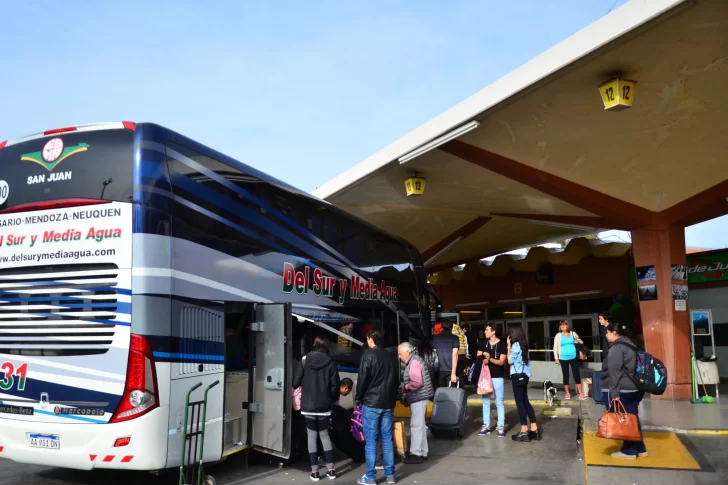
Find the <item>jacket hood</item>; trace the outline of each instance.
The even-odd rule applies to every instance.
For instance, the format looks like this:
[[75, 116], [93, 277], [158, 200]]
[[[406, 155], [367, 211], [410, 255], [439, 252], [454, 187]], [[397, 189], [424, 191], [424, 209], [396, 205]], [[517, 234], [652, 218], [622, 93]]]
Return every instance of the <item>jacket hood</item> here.
[[305, 368], [310, 368], [314, 370], [320, 370], [324, 368], [328, 365], [333, 361], [332, 357], [322, 351], [315, 350], [306, 355], [305, 364], [304, 363]]

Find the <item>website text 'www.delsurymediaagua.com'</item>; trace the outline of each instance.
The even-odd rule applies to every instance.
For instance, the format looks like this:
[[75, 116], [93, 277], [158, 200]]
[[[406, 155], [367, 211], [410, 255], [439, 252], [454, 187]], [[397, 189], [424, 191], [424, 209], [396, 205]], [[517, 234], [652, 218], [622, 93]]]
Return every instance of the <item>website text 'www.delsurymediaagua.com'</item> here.
[[88, 250], [68, 251], [60, 250], [49, 252], [30, 254], [16, 254], [9, 256], [0, 256], [0, 263], [35, 262], [68, 259], [75, 259], [75, 260], [93, 257], [104, 256], [111, 256], [115, 255], [116, 249], [99, 249], [97, 250]]

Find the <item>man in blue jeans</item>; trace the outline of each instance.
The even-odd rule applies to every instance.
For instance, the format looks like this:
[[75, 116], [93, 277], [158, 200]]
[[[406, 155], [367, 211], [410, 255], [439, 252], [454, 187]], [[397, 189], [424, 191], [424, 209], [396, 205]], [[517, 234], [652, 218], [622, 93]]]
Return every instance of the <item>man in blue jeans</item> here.
[[505, 437], [504, 381], [505, 375], [505, 366], [507, 355], [507, 346], [505, 342], [499, 339], [493, 326], [489, 324], [485, 328], [484, 333], [485, 339], [480, 342], [477, 356], [483, 358], [486, 363], [487, 361], [493, 384], [494, 393], [482, 396], [483, 412], [483, 426], [479, 434], [482, 436], [490, 434], [492, 430], [491, 425], [491, 399], [494, 395], [496, 403], [497, 413], [497, 425], [496, 429], [500, 439]]
[[356, 401], [362, 405], [362, 415], [365, 444], [366, 474], [359, 479], [358, 483], [364, 485], [376, 485], [377, 440], [381, 437], [384, 469], [388, 484], [395, 484], [394, 450], [393, 441], [393, 413], [398, 395], [399, 379], [399, 364], [397, 356], [383, 348], [383, 333], [381, 329], [373, 328], [367, 332], [367, 343], [371, 350], [364, 353], [361, 361], [357, 384]]

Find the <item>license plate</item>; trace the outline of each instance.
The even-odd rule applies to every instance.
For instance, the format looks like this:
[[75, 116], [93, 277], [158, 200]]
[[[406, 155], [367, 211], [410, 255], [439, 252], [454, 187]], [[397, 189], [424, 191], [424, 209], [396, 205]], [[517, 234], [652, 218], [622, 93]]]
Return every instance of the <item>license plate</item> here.
[[51, 435], [31, 434], [29, 437], [29, 443], [30, 447], [46, 449], [56, 450], [60, 449], [60, 440], [58, 436]]

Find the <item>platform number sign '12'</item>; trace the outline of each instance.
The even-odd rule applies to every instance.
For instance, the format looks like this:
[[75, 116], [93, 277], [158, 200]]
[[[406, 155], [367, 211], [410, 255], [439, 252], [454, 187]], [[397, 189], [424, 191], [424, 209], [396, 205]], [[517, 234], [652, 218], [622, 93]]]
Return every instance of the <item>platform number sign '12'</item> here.
[[17, 391], [24, 391], [25, 387], [28, 365], [27, 363], [22, 363], [19, 367], [15, 368], [14, 364], [10, 362], [5, 362], [0, 365], [0, 373], [4, 374], [3, 378], [0, 379], [0, 390], [6, 391], [12, 389], [16, 382], [16, 376], [17, 378]]

